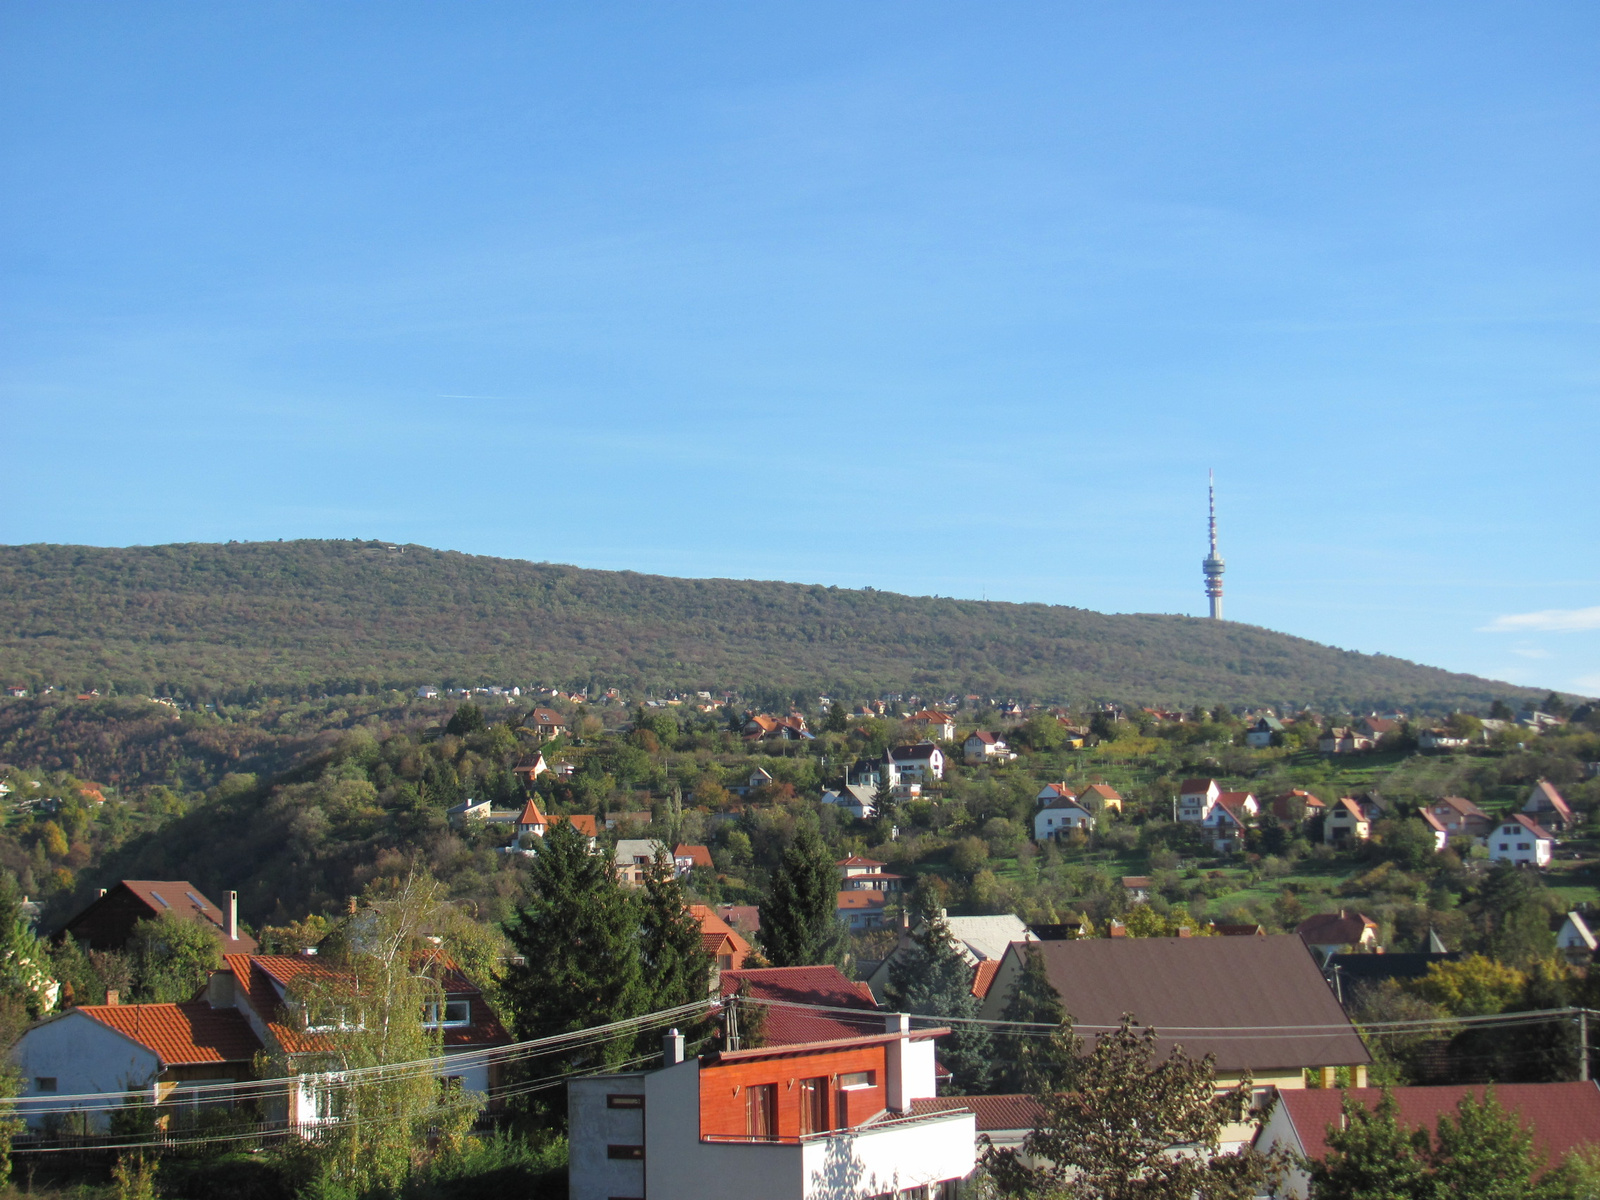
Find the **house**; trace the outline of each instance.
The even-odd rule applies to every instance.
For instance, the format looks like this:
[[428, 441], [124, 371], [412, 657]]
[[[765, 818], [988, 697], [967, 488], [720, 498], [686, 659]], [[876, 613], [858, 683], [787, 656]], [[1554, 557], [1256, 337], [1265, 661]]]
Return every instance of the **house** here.
[[875, 789], [858, 784], [846, 784], [838, 789], [830, 789], [823, 792], [821, 799], [823, 803], [833, 804], [856, 819], [870, 819], [876, 814], [876, 798]]
[[535, 799], [530, 797], [516, 818], [515, 825], [518, 837], [544, 837], [548, 831], [563, 822], [570, 823], [577, 831], [588, 839], [590, 850], [594, 848], [599, 832], [597, 820], [592, 814], [543, 814]]
[[878, 874], [887, 863], [877, 860], [872, 860], [861, 856], [853, 855], [845, 859], [839, 861], [835, 864], [840, 870], [842, 877], [846, 879], [855, 876]]
[[674, 848], [673, 855], [675, 874], [681, 877], [696, 869], [714, 870], [714, 864], [708, 847], [700, 844], [680, 844]]
[[425, 685], [417, 688], [415, 694], [418, 699], [436, 699], [440, 697], [439, 688]]
[[980, 730], [969, 736], [963, 744], [963, 751], [966, 762], [970, 765], [978, 765], [986, 763], [1011, 761], [1016, 755], [1010, 752], [1006, 742], [997, 734], [989, 731]]
[[[1600, 1091], [1593, 1082], [1495, 1084], [1495, 1101], [1515, 1116], [1532, 1137], [1534, 1154], [1548, 1167], [1556, 1166], [1567, 1154], [1600, 1144]], [[1369, 1109], [1377, 1107], [1385, 1090], [1376, 1088], [1336, 1089], [1279, 1089], [1253, 1145], [1259, 1150], [1286, 1149], [1295, 1162], [1323, 1159], [1328, 1154], [1327, 1131], [1341, 1126], [1344, 1100], [1351, 1097]], [[1397, 1105], [1397, 1122], [1402, 1128], [1435, 1130], [1441, 1115], [1455, 1116], [1463, 1096], [1483, 1100], [1483, 1086], [1444, 1085], [1440, 1086], [1401, 1086], [1387, 1089]], [[1272, 1196], [1286, 1200], [1303, 1200], [1309, 1193], [1309, 1175], [1301, 1166], [1292, 1167]]]
[[939, 747], [929, 741], [911, 746], [896, 747], [889, 750], [887, 757], [900, 778], [894, 782], [913, 782], [924, 784], [942, 779], [944, 772], [944, 756]]
[[1045, 784], [1037, 794], [1035, 799], [1036, 805], [1041, 807], [1051, 803], [1064, 802], [1071, 803], [1076, 801], [1076, 792], [1070, 785], [1064, 782]]
[[1358, 803], [1350, 797], [1343, 797], [1330, 807], [1325, 815], [1323, 838], [1326, 844], [1338, 846], [1349, 846], [1369, 839], [1371, 831], [1371, 823]]
[[1210, 810], [1201, 822], [1202, 827], [1211, 833], [1214, 847], [1218, 853], [1232, 853], [1242, 849], [1249, 824], [1259, 812], [1259, 804], [1253, 795], [1247, 792], [1223, 791], [1212, 802]]
[[[690, 913], [700, 926], [702, 935], [702, 948], [710, 958], [717, 972], [726, 972], [741, 969], [751, 950], [749, 942], [709, 907], [701, 904], [690, 904], [689, 909]], [[716, 983], [715, 978], [712, 985], [715, 991]]]
[[120, 880], [113, 888], [102, 890], [98, 898], [66, 923], [58, 937], [71, 936], [89, 950], [122, 950], [132, 936], [137, 922], [169, 914], [203, 925], [219, 935], [224, 953], [254, 953], [258, 947], [255, 939], [238, 928], [237, 892], [228, 892], [226, 911], [210, 901], [189, 881]]
[[[204, 1098], [209, 1108], [217, 1101], [200, 1089], [254, 1078], [253, 1061], [264, 1046], [243, 1016], [233, 1008], [217, 1009], [203, 999], [180, 1004], [82, 1005], [46, 1017], [23, 1033], [9, 1050], [9, 1061], [23, 1081], [18, 1108], [29, 1128], [42, 1129], [59, 1118], [54, 1101], [57, 1096], [74, 1096], [74, 1108], [83, 1114], [90, 1131], [105, 1131], [112, 1113], [123, 1106], [123, 1091], [150, 1089], [152, 1099], [170, 1113], [193, 1113]], [[105, 1101], [83, 1098], [105, 1094]]]
[[470, 797], [460, 803], [446, 810], [447, 819], [453, 828], [462, 828], [470, 821], [480, 821], [491, 824], [517, 824], [521, 813], [525, 811], [526, 806], [522, 809], [495, 809], [489, 799], [477, 800]]
[[1036, 1165], [1036, 1161], [1022, 1152], [1022, 1144], [1042, 1116], [1036, 1097], [1026, 1094], [990, 1094], [985, 1095], [951, 1096], [917, 1100], [913, 1107], [914, 1114], [919, 1116], [952, 1111], [968, 1111], [974, 1115], [976, 1132], [982, 1142], [999, 1150], [1016, 1151], [1024, 1165]]
[[1292, 826], [1298, 825], [1323, 813], [1327, 806], [1319, 797], [1302, 789], [1292, 789], [1268, 799], [1267, 810], [1281, 823]]
[[763, 768], [756, 767], [748, 777], [743, 788], [735, 789], [741, 794], [747, 794], [760, 788], [774, 785], [774, 777]]
[[[767, 1046], [798, 1045], [856, 1037], [875, 1032], [883, 1027], [883, 1015], [868, 985], [850, 980], [835, 966], [826, 964], [800, 967], [743, 969], [723, 972], [717, 994], [725, 1001], [736, 993], [742, 994], [741, 1004], [760, 1006], [763, 1016], [762, 1043]], [[725, 1034], [733, 1027], [723, 1020]]]
[[1257, 718], [1250, 726], [1246, 733], [1246, 743], [1249, 747], [1259, 749], [1270, 747], [1274, 744], [1275, 737], [1281, 745], [1285, 728], [1282, 722], [1272, 715], [1264, 715]]
[[1402, 731], [1403, 721], [1398, 718], [1387, 718], [1372, 716], [1360, 719], [1356, 724], [1356, 730], [1359, 735], [1370, 740], [1374, 747], [1383, 737], [1393, 734], [1398, 734]]
[[1426, 811], [1438, 820], [1444, 827], [1449, 837], [1470, 836], [1481, 841], [1487, 837], [1494, 823], [1491, 817], [1471, 801], [1457, 796], [1447, 796], [1432, 802], [1426, 806]]
[[1152, 882], [1149, 876], [1126, 876], [1121, 878], [1121, 885], [1130, 904], [1144, 903], [1149, 901], [1152, 890]]
[[1086, 835], [1093, 830], [1096, 820], [1093, 815], [1072, 801], [1057, 801], [1039, 809], [1034, 815], [1034, 841], [1045, 841], [1056, 839], [1075, 830]]
[[1490, 861], [1509, 861], [1520, 865], [1547, 866], [1552, 859], [1556, 840], [1553, 835], [1523, 813], [1516, 813], [1493, 830], [1489, 837], [1488, 849]]
[[[1230, 1086], [1248, 1071], [1257, 1087], [1303, 1088], [1307, 1070], [1331, 1086], [1337, 1067], [1349, 1067], [1362, 1083], [1371, 1058], [1301, 940], [1289, 934], [1262, 937], [1130, 938], [1043, 941], [1027, 948], [1015, 943], [1008, 948], [978, 1015], [984, 1019], [999, 1020], [1026, 954], [1039, 954], [1048, 980], [1081, 1030], [1115, 1028], [1125, 1012], [1158, 1033], [1154, 1055], [1161, 1060], [1179, 1043], [1191, 1054], [1214, 1053], [1218, 1086]], [[1238, 1149], [1254, 1132], [1247, 1122], [1224, 1131], [1222, 1150]]]
[[11, 685], [6, 688], [6, 694], [12, 698], [25, 698], [28, 693], [25, 687], [17, 685]]
[[1105, 783], [1097, 782], [1086, 785], [1078, 792], [1077, 799], [1080, 806], [1092, 812], [1100, 812], [1111, 808], [1121, 815], [1123, 809], [1123, 799], [1117, 791]]
[[1418, 734], [1418, 745], [1420, 750], [1454, 750], [1468, 747], [1471, 743], [1470, 739], [1443, 729], [1427, 729]]
[[[950, 917], [941, 911], [953, 945], [974, 973], [973, 991], [979, 995], [986, 995], [999, 963], [1012, 943], [1034, 942], [1039, 938], [1018, 918], [1011, 914], [987, 916]], [[912, 943], [913, 930], [907, 917], [902, 915], [900, 935], [895, 947], [868, 976], [866, 983], [881, 1004], [884, 1000], [892, 965]]]
[[842, 891], [861, 890], [877, 891], [891, 895], [901, 892], [904, 882], [904, 877], [895, 873], [876, 872], [848, 874], [842, 880]]
[[1574, 825], [1574, 813], [1562, 796], [1548, 780], [1541, 778], [1534, 785], [1521, 811], [1544, 828], [1556, 832], [1564, 832]]
[[789, 741], [814, 740], [814, 736], [807, 728], [804, 715], [793, 711], [788, 717], [778, 717], [771, 714], [755, 714], [749, 717], [742, 728], [742, 735], [746, 741], [780, 740]]
[[667, 1033], [660, 1068], [580, 1078], [569, 1081], [569, 1195], [575, 1200], [649, 1196], [653, 1200], [845, 1200], [873, 1196], [950, 1196], [977, 1163], [975, 1115], [965, 1110], [916, 1114], [914, 1102], [935, 1097], [934, 1044], [946, 1029], [910, 1029], [906, 1016], [886, 1013], [876, 1034], [799, 1045], [716, 1051], [685, 1058], [681, 1034]]
[[1576, 911], [1567, 912], [1565, 920], [1556, 937], [1557, 949], [1575, 966], [1585, 966], [1593, 960], [1597, 946], [1597, 940], [1582, 916]]
[[614, 853], [614, 860], [619, 880], [626, 885], [636, 886], [643, 884], [646, 871], [659, 855], [667, 855], [666, 845], [657, 839], [638, 839], [624, 838], [617, 841]]
[[849, 889], [838, 891], [836, 895], [836, 915], [849, 926], [852, 931], [883, 927], [885, 923], [885, 909], [889, 902], [888, 892], [872, 889]]
[[916, 713], [907, 719], [909, 723], [920, 727], [925, 737], [931, 740], [950, 741], [956, 737], [956, 727], [953, 717], [948, 714], [934, 710], [924, 710]]
[[1438, 818], [1427, 808], [1418, 809], [1418, 815], [1428, 827], [1434, 838], [1434, 851], [1442, 851], [1448, 847], [1449, 831], [1442, 821]]
[[1187, 779], [1182, 782], [1179, 789], [1178, 817], [1179, 821], [1201, 822], [1209, 815], [1217, 797], [1223, 792], [1215, 779]]
[[1341, 1004], [1352, 1005], [1358, 1001], [1361, 989], [1380, 985], [1386, 981], [1408, 981], [1424, 978], [1433, 964], [1461, 961], [1463, 955], [1459, 952], [1448, 952], [1441, 941], [1430, 931], [1429, 949], [1423, 952], [1349, 953], [1332, 952], [1323, 962], [1323, 973]]
[[[179, 1107], [225, 1103], [204, 1088], [254, 1078], [254, 1056], [264, 1052], [288, 1063], [292, 1074], [324, 1071], [329, 1045], [317, 1030], [307, 1030], [293, 988], [306, 978], [334, 974], [314, 955], [286, 956], [228, 953], [196, 999], [178, 1004], [97, 1005], [71, 1008], [30, 1028], [12, 1047], [9, 1058], [25, 1079], [23, 1110], [29, 1098], [55, 1106], [55, 1097], [107, 1095], [105, 1101], [77, 1101], [91, 1128], [104, 1129], [111, 1111], [123, 1106], [123, 1092], [149, 1087], [156, 1102]], [[440, 1030], [443, 1054], [438, 1066], [438, 1076], [493, 1097], [501, 1070], [484, 1052], [512, 1042], [479, 991], [450, 959], [435, 953], [417, 964], [438, 981], [444, 1000], [420, 1018]], [[332, 1119], [328, 1091], [307, 1084], [269, 1093], [266, 1109], [291, 1126], [308, 1126]]]
[[566, 733], [567, 727], [565, 720], [558, 712], [544, 707], [536, 707], [523, 719], [523, 726], [531, 732], [540, 741], [546, 741]]
[[759, 935], [760, 925], [759, 907], [755, 905], [743, 905], [723, 904], [716, 907], [717, 915], [731, 927], [748, 939]]
[[512, 773], [527, 787], [531, 787], [540, 774], [546, 773], [551, 770], [542, 753], [537, 753], [532, 756], [523, 758], [513, 766]]
[[1323, 733], [1319, 741], [1319, 751], [1324, 754], [1349, 754], [1369, 751], [1374, 748], [1374, 740], [1354, 729], [1341, 727], [1334, 727]]
[[1376, 948], [1379, 928], [1376, 922], [1363, 914], [1340, 909], [1335, 912], [1316, 915], [1300, 923], [1294, 933], [1318, 956], [1321, 963], [1350, 946], [1365, 949]]

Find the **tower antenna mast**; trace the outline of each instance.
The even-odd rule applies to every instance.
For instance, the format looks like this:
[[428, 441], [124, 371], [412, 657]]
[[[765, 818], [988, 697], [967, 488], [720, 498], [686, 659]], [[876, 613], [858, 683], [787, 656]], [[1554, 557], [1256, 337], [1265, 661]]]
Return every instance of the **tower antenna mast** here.
[[1223, 590], [1222, 577], [1225, 570], [1225, 561], [1218, 555], [1215, 501], [1214, 471], [1208, 471], [1209, 487], [1209, 556], [1203, 560], [1202, 566], [1205, 582], [1205, 592], [1208, 598], [1210, 619], [1223, 620]]

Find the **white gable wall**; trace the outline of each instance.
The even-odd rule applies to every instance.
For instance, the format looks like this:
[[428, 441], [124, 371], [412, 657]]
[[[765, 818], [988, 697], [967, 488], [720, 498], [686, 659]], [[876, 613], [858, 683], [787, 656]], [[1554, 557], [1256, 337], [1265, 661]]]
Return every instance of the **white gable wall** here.
[[[9, 1059], [24, 1078], [23, 1097], [38, 1097], [43, 1105], [53, 1094], [38, 1091], [40, 1078], [56, 1079], [54, 1094], [62, 1096], [95, 1093], [118, 1093], [152, 1086], [162, 1067], [157, 1055], [83, 1013], [71, 1012], [30, 1029], [21, 1036], [10, 1051]], [[107, 1109], [121, 1106], [120, 1098], [99, 1105], [89, 1100], [78, 1105], [91, 1113], [91, 1126], [103, 1131], [109, 1122]], [[29, 1127], [38, 1128], [45, 1118], [29, 1118]]]

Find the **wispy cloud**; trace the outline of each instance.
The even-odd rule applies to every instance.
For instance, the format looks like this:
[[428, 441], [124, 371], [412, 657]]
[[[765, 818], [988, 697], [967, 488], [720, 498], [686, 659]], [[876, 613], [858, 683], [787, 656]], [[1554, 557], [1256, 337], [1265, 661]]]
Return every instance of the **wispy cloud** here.
[[1502, 615], [1480, 628], [1479, 632], [1576, 632], [1600, 630], [1600, 606], [1578, 609], [1553, 609], [1521, 614]]

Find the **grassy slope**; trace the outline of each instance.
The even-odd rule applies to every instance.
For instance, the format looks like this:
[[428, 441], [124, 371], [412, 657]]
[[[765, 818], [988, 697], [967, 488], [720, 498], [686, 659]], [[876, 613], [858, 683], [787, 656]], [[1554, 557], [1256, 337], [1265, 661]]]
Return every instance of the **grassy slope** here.
[[629, 688], [718, 687], [742, 692], [822, 688], [858, 696], [894, 687], [934, 695], [965, 691], [1065, 700], [1342, 706], [1481, 707], [1494, 696], [1532, 695], [1529, 691], [1390, 658], [1343, 651], [1251, 626], [1161, 615], [1107, 615], [1068, 607], [962, 601], [771, 582], [676, 579], [338, 540], [113, 549], [40, 545], [0, 547], [0, 674], [13, 680], [140, 690], [441, 683], [597, 681]]

